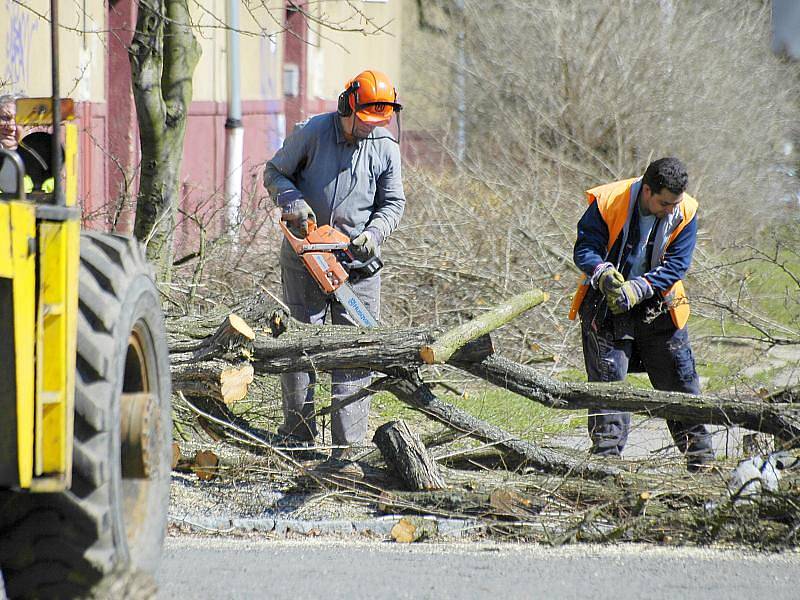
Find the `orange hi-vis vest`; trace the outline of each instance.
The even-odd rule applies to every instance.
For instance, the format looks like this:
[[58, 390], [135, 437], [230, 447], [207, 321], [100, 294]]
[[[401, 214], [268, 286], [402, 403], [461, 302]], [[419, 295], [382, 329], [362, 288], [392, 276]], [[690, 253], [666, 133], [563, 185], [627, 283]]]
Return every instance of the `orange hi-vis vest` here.
[[[596, 202], [601, 215], [609, 230], [607, 253], [610, 252], [623, 230], [627, 229], [632, 211], [631, 203], [637, 199], [631, 197], [631, 187], [640, 178], [632, 178], [595, 187], [586, 191], [588, 203]], [[690, 308], [682, 280], [678, 280], [667, 290], [661, 292], [668, 307], [674, 324], [679, 329], [685, 326], [689, 318]], [[696, 215], [698, 204], [696, 199], [685, 193], [678, 209], [680, 213], [680, 221], [676, 220], [676, 226], [671, 231], [658, 261], [663, 262], [664, 254], [669, 246], [677, 237], [683, 229]], [[574, 296], [569, 315], [570, 320], [575, 319], [589, 288], [589, 278], [584, 276]]]

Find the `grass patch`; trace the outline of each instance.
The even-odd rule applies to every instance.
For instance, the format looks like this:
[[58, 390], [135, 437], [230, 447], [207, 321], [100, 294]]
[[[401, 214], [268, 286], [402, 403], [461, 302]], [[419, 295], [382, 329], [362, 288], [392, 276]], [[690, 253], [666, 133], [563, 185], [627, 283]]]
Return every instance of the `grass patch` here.
[[[478, 418], [504, 429], [525, 439], [540, 439], [570, 430], [582, 422], [585, 417], [580, 413], [551, 409], [506, 390], [494, 388], [470, 388], [462, 396], [448, 392], [434, 391], [440, 399], [450, 403]], [[428, 431], [428, 424], [435, 426], [432, 421], [386, 392], [374, 395], [372, 410], [384, 422], [391, 420], [402, 419], [408, 422], [417, 430]]]

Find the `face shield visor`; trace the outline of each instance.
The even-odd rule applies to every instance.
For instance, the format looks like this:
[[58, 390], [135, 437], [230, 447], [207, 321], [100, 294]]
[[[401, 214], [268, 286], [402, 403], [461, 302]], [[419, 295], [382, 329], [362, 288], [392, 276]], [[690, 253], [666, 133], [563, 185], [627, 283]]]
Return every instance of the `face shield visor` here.
[[[354, 124], [354, 132], [357, 137], [376, 139], [390, 138], [399, 144], [401, 135], [401, 117], [402, 105], [395, 102], [373, 102], [371, 103], [357, 104], [355, 108], [355, 114], [362, 127], [358, 124]], [[379, 127], [388, 130], [389, 135], [381, 135], [373, 136], [374, 129]]]

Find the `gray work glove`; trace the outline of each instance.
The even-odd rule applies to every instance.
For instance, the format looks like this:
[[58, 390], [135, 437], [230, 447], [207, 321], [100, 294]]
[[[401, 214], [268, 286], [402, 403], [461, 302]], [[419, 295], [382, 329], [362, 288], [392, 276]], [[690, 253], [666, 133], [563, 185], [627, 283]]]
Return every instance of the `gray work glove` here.
[[351, 243], [353, 253], [358, 260], [363, 261], [367, 261], [376, 255], [379, 245], [378, 234], [372, 229], [367, 229], [352, 240]]
[[300, 237], [306, 237], [308, 234], [308, 222], [310, 220], [316, 223], [316, 216], [311, 208], [304, 199], [298, 190], [288, 190], [279, 194], [276, 202], [282, 211], [281, 219], [289, 223], [293, 233], [299, 233]]

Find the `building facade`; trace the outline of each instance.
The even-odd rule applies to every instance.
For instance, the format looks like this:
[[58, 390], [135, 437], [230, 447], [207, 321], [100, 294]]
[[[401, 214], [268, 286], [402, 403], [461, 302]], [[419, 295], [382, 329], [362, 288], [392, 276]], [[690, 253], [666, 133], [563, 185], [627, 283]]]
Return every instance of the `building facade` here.
[[[309, 2], [302, 0], [267, 9], [260, 3], [238, 2], [239, 26], [241, 104], [244, 144], [242, 207], [262, 207], [266, 193], [262, 185], [263, 164], [281, 145], [288, 127], [314, 114], [335, 109], [336, 100], [347, 78], [368, 67], [386, 70], [400, 86], [401, 0], [373, 0]], [[136, 193], [139, 152], [138, 127], [132, 93], [128, 50], [136, 23], [136, 0], [85, 0], [81, 3], [64, 3], [60, 10], [60, 82], [62, 95], [74, 98], [80, 131], [80, 191], [85, 227], [129, 232], [132, 227], [132, 208]], [[191, 237], [200, 221], [215, 231], [222, 231], [226, 216], [224, 195], [226, 124], [228, 109], [228, 76], [229, 0], [212, 0], [190, 4], [194, 33], [203, 51], [193, 78], [193, 99], [189, 111], [182, 165], [182, 182], [178, 237]], [[47, 0], [0, 0], [0, 40], [5, 41], [5, 53], [0, 55], [0, 93], [16, 91], [29, 96], [50, 95], [50, 36]]]

